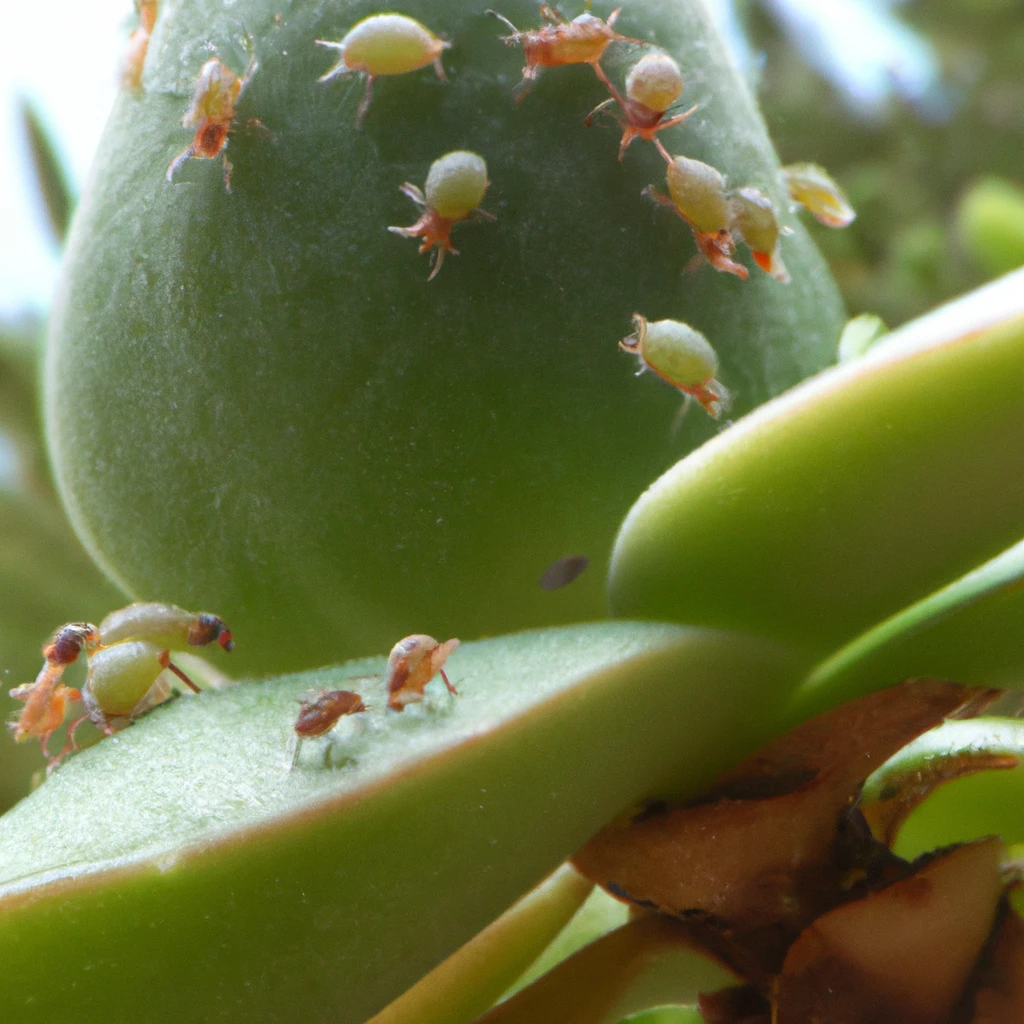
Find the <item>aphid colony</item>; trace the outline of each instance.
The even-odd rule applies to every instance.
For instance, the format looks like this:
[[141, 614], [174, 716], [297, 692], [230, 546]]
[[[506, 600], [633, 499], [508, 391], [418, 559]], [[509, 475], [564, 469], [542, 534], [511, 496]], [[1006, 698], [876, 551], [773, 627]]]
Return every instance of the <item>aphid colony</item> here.
[[[168, 671], [196, 693], [200, 689], [171, 659], [171, 652], [217, 643], [225, 652], [234, 648], [232, 634], [222, 619], [208, 613], [191, 613], [171, 604], [138, 602], [110, 614], [97, 626], [84, 622], [63, 625], [43, 648], [44, 663], [35, 680], [11, 689], [10, 696], [25, 703], [18, 719], [8, 724], [17, 743], [38, 737], [53, 769], [69, 751], [76, 749], [75, 731], [87, 719], [109, 736], [147, 710], [168, 699], [173, 692], [164, 672]], [[66, 743], [57, 755], [49, 755], [48, 738], [63, 724], [68, 705], [81, 704], [83, 713], [68, 726]], [[65, 671], [84, 653], [88, 662], [87, 674], [82, 688], [70, 688], [61, 681]]]
[[[171, 658], [171, 652], [217, 644], [225, 651], [232, 651], [235, 641], [226, 623], [214, 614], [189, 612], [170, 604], [138, 602], [109, 614], [98, 626], [83, 621], [60, 627], [42, 649], [44, 662], [35, 680], [10, 689], [10, 696], [24, 703], [19, 716], [7, 724], [16, 742], [39, 738], [51, 772], [68, 753], [78, 749], [74, 733], [88, 719], [109, 737], [173, 695], [171, 675], [197, 694], [201, 690]], [[395, 712], [424, 699], [427, 685], [439, 674], [451, 696], [458, 695], [443, 667], [460, 642], [454, 638], [441, 643], [423, 633], [407, 636], [394, 645], [387, 662], [385, 678], [388, 708]], [[300, 702], [300, 711], [293, 727], [296, 737], [292, 767], [297, 762], [303, 740], [327, 734], [342, 717], [368, 711], [360, 695], [348, 690], [323, 690]], [[56, 754], [49, 753], [48, 740], [63, 724], [70, 706], [80, 703], [83, 712], [68, 725], [64, 747]], [[87, 662], [86, 676], [81, 688], [64, 685], [64, 672], [84, 654]]]
[[[453, 638], [441, 643], [426, 634], [412, 634], [396, 643], [389, 654], [385, 674], [388, 710], [400, 712], [409, 704], [424, 701], [426, 686], [439, 674], [449, 693], [457, 697], [457, 691], [446, 674], [444, 666], [461, 641]], [[350, 690], [325, 690], [315, 692], [300, 702], [300, 710], [294, 725], [296, 737], [291, 767], [297, 764], [303, 741], [329, 732], [342, 717], [369, 711], [360, 695]], [[329, 747], [324, 756], [330, 757]]]

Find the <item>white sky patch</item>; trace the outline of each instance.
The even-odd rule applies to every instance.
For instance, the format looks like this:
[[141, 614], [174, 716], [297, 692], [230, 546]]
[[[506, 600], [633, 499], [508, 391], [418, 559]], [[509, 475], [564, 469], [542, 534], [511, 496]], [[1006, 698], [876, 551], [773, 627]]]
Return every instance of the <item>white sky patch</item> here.
[[54, 0], [32, 3], [3, 0], [0, 24], [0, 320], [30, 309], [42, 312], [48, 307], [57, 271], [57, 253], [37, 190], [17, 109], [16, 96], [26, 95], [36, 106], [60, 152], [75, 191], [80, 190], [116, 92], [121, 54], [133, 16], [133, 0]]

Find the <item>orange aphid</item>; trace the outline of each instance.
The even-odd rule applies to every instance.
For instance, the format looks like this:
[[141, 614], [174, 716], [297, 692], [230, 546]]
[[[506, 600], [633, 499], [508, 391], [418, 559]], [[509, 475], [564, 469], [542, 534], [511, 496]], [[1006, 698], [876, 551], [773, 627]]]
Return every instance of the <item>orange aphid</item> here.
[[623, 132], [619, 153], [620, 162], [634, 139], [640, 138], [654, 143], [668, 163], [671, 157], [656, 136], [658, 132], [682, 123], [696, 111], [697, 105], [668, 119], [664, 116], [682, 93], [683, 79], [678, 64], [666, 53], [653, 53], [642, 57], [630, 70], [626, 79], [626, 96], [624, 97], [608, 82], [613, 97], [598, 105], [588, 116], [585, 123], [590, 126], [595, 115], [616, 102], [626, 118], [615, 116]]
[[319, 691], [312, 700], [300, 700], [300, 711], [293, 727], [297, 737], [291, 768], [297, 763], [302, 744], [305, 739], [321, 736], [332, 729], [341, 717], [364, 712], [368, 710], [360, 695], [354, 692], [345, 690], [325, 690]]
[[621, 9], [615, 9], [605, 21], [589, 13], [589, 0], [585, 12], [570, 21], [557, 10], [547, 4], [540, 4], [540, 14], [547, 24], [536, 30], [520, 31], [504, 16], [492, 10], [486, 12], [503, 22], [513, 34], [501, 38], [506, 44], [522, 46], [526, 62], [522, 80], [515, 90], [516, 103], [521, 102], [531, 87], [541, 67], [554, 67], [571, 64], [590, 64], [599, 80], [611, 89], [611, 84], [599, 63], [607, 47], [614, 41], [629, 42], [644, 45], [644, 41], [620, 35], [612, 29]]
[[448, 678], [443, 667], [447, 660], [460, 643], [458, 639], [450, 639], [441, 644], [429, 635], [416, 634], [405, 637], [395, 645], [389, 655], [386, 673], [386, 681], [388, 696], [388, 707], [396, 711], [402, 711], [407, 704], [423, 701], [425, 686], [439, 673], [451, 695], [457, 695], [457, 691]]
[[129, 37], [125, 50], [122, 69], [122, 85], [127, 88], [138, 88], [141, 84], [141, 79], [151, 34], [155, 24], [157, 13], [157, 0], [136, 0], [139, 24]]
[[166, 178], [170, 182], [177, 170], [190, 158], [211, 159], [222, 156], [225, 186], [230, 193], [230, 177], [232, 166], [225, 154], [237, 102], [246, 86], [258, 68], [257, 58], [253, 54], [245, 73], [240, 78], [218, 58], [212, 58], [204, 64], [197, 81], [191, 104], [182, 121], [183, 126], [196, 128], [192, 143], [172, 160], [167, 171]]

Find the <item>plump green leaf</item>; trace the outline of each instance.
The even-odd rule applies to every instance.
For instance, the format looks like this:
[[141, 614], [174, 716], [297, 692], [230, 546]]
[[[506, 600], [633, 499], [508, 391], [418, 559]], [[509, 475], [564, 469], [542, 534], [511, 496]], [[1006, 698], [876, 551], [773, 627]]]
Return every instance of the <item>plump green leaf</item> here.
[[[500, 41], [508, 30], [485, 12], [490, 5], [527, 30], [542, 23], [535, 0], [409, 0], [401, 9], [453, 43], [442, 57], [450, 82], [439, 82], [432, 68], [378, 79], [362, 131], [354, 126], [364, 82], [356, 78], [317, 83], [337, 56], [313, 40], [340, 40], [355, 21], [380, 9], [376, 0], [281, 5], [277, 0], [162, 0], [139, 91], [123, 92], [113, 111], [69, 240], [62, 288], [52, 321], [46, 364], [48, 431], [59, 481], [76, 528], [100, 564], [134, 596], [212, 610], [228, 619], [239, 640], [236, 662], [255, 673], [303, 669], [384, 648], [396, 636], [419, 631], [477, 636], [604, 615], [604, 575], [615, 530], [642, 487], [716, 428], [698, 409], [672, 434], [681, 396], [653, 377], [633, 379], [634, 362], [616, 348], [634, 313], [685, 319], [706, 334], [721, 356], [721, 377], [742, 413], [832, 360], [844, 313], [827, 269], [788, 206], [774, 154], [751, 95], [697, 0], [632, 0], [615, 25], [620, 32], [662, 45], [680, 60], [695, 115], [663, 134], [666, 145], [717, 165], [733, 185], [753, 184], [772, 198], [795, 233], [781, 243], [793, 282], [783, 286], [753, 267], [748, 282], [709, 269], [682, 274], [695, 251], [687, 226], [640, 195], [646, 185], [664, 187], [665, 163], [645, 141], [617, 160], [620, 132], [611, 119], [586, 129], [586, 113], [608, 95], [588, 66], [548, 68], [518, 108], [511, 93], [524, 68], [522, 49]], [[497, 222], [456, 226], [457, 255], [428, 283], [429, 260], [387, 226], [412, 224], [418, 212], [398, 188], [406, 180], [422, 187], [432, 161], [449, 150], [469, 148], [485, 158], [492, 183], [483, 203]], [[260, 66], [240, 101], [227, 152], [235, 168], [227, 194], [220, 161], [188, 161], [168, 184], [167, 165], [193, 138], [181, 124], [201, 66], [215, 53], [238, 74], [248, 62], [243, 33], [251, 32]], [[555, 558], [589, 556], [590, 568], [575, 584], [551, 593], [537, 582]], [[615, 43], [603, 63], [618, 86], [640, 47]]]
[[593, 886], [567, 863], [418, 982], [414, 986], [372, 1018], [367, 1024], [466, 1024], [488, 1009], [521, 973], [563, 929], [585, 901]]
[[[396, 714], [385, 707], [380, 659], [180, 699], [62, 765], [44, 785], [0, 820], [0, 953], [6, 977], [0, 991], [0, 1018], [26, 1022], [144, 1020], [148, 1023], [223, 1020], [362, 1023], [489, 923], [616, 814], [644, 799], [690, 797], [765, 736], [770, 710], [807, 667], [760, 640], [665, 625], [609, 623], [519, 635], [462, 646], [448, 662], [458, 698], [434, 684], [428, 701]], [[312, 685], [357, 689], [372, 707], [363, 719], [347, 719], [329, 741], [307, 742], [295, 771], [289, 771], [296, 698]], [[324, 743], [329, 743], [334, 769], [324, 767]]]
[[1024, 271], [1008, 276], [901, 329], [858, 360], [830, 370], [761, 408], [679, 463], [649, 488], [631, 511], [617, 539], [610, 576], [612, 607], [620, 615], [667, 619], [774, 635], [824, 656], [862, 632], [997, 555], [1024, 534], [1024, 475], [1019, 471], [1024, 432], [1020, 395], [1024, 389]]
[[622, 926], [586, 947], [529, 986], [479, 1019], [478, 1024], [617, 1024], [626, 1015], [670, 1002], [693, 1003], [701, 992], [712, 992], [736, 983], [737, 976], [695, 948], [685, 930], [672, 918], [650, 915]]
[[[910, 859], [940, 847], [993, 835], [1001, 835], [1008, 845], [1024, 843], [1024, 816], [1020, 813], [1024, 798], [1024, 766], [1007, 770], [985, 771], [951, 779], [936, 789], [910, 814], [898, 835], [895, 850], [899, 855]], [[1011, 719], [981, 718], [962, 722], [948, 722], [918, 738], [893, 758], [868, 781], [865, 787], [865, 799], [874, 799], [889, 779], [912, 772], [927, 771], [928, 764], [938, 758], [1009, 755], [1024, 759], [1024, 722]]]
[[842, 702], [874, 689], [893, 685], [909, 677], [925, 675], [1008, 689], [1024, 689], [1024, 650], [1018, 636], [1024, 610], [1024, 543], [1019, 544], [943, 588], [865, 632], [816, 667], [793, 701], [800, 718], [816, 708]]

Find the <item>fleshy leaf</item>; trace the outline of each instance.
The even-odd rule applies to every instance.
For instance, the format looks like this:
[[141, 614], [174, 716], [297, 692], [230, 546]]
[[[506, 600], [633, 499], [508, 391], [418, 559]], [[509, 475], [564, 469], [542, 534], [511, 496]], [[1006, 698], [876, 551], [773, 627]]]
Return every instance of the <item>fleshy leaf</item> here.
[[1006, 688], [1024, 688], [1024, 648], [1018, 640], [1019, 623], [1024, 615], [1024, 541], [860, 635], [816, 667], [794, 700], [798, 715], [854, 697], [869, 690], [888, 686], [915, 675], [926, 675]]
[[735, 983], [736, 975], [693, 947], [683, 926], [667, 918], [653, 915], [628, 923], [576, 953], [537, 981], [480, 1018], [478, 1024], [617, 1024], [622, 1017], [640, 1010], [670, 1002], [693, 1002], [701, 992], [713, 991]]
[[471, 1021], [493, 1004], [509, 985], [559, 933], [590, 893], [592, 884], [567, 864], [551, 876], [382, 1011], [374, 1016], [367, 1024], [461, 1024]]
[[751, 414], [683, 460], [651, 486], [632, 509], [617, 538], [610, 576], [611, 601], [615, 614], [682, 621], [777, 636], [823, 655], [1006, 549], [1024, 533], [1024, 475], [1018, 471], [1024, 436], [1019, 397], [1024, 389], [1024, 273], [1018, 271], [899, 330], [859, 359], [825, 372]]
[[[246, 1020], [364, 1022], [477, 933], [616, 814], [644, 799], [689, 797], [762, 739], [770, 708], [807, 667], [760, 640], [662, 625], [607, 623], [464, 644], [447, 663], [458, 698], [433, 683], [426, 703], [388, 712], [381, 678], [382, 658], [183, 698], [72, 759], [0, 822], [0, 959], [6, 964], [0, 1018], [33, 1021], [137, 1019], [178, 1024], [227, 1015]], [[334, 771], [324, 767], [315, 743], [306, 743], [298, 767], [290, 773], [292, 729], [301, 693], [318, 686], [358, 689], [372, 709], [331, 737]], [[182, 977], [188, 977], [189, 1000], [180, 1000]], [[39, 964], [60, 962], [59, 971], [40, 972]]]

